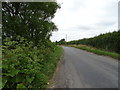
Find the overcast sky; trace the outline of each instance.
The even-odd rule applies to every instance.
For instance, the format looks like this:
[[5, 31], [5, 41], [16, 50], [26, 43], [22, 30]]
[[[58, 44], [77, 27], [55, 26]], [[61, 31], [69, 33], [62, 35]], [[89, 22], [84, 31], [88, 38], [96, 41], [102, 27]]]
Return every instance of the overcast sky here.
[[53, 32], [53, 36], [51, 38], [52, 41], [60, 41], [58, 40], [65, 38], [66, 40], [66, 34], [67, 36], [67, 41], [73, 40], [77, 40], [79, 39], [92, 37], [100, 34], [103, 33], [115, 31], [119, 30], [118, 29], [118, 1], [120, 0], [57, 0], [61, 5], [61, 9], [58, 10], [55, 15], [54, 19], [52, 20], [57, 26], [59, 30], [57, 32]]

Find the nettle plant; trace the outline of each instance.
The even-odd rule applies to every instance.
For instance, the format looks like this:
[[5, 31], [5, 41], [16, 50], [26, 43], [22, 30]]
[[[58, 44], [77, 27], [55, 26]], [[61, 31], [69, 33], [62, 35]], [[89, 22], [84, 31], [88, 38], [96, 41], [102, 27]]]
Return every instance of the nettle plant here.
[[25, 39], [20, 37], [18, 37], [18, 41], [12, 41], [8, 38], [7, 37], [4, 41], [4, 45], [2, 47], [3, 59], [2, 60], [2, 78], [3, 76], [2, 83], [2, 88], [44, 88], [47, 84], [47, 79], [46, 75], [41, 72], [42, 68], [44, 68], [44, 63], [46, 59], [45, 54], [47, 55], [49, 53], [45, 52], [48, 51], [47, 48], [43, 48], [45, 46], [41, 46], [42, 48], [42, 49], [38, 49], [38, 47], [33, 45], [33, 42], [29, 42]]

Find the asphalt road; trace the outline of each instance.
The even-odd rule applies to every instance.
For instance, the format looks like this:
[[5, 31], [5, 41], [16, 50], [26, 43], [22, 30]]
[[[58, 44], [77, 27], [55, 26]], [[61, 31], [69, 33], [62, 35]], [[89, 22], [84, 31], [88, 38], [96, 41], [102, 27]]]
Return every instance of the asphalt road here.
[[63, 58], [60, 63], [54, 76], [53, 80], [53, 84], [50, 86], [53, 88], [118, 88], [118, 61], [112, 58], [105, 56], [98, 55], [82, 50], [71, 47], [63, 47], [64, 49], [64, 53]]

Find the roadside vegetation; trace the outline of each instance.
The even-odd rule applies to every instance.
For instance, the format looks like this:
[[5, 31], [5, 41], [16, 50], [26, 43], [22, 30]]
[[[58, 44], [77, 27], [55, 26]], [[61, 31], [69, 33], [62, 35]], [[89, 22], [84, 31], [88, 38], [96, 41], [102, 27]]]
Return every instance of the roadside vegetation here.
[[97, 36], [90, 38], [86, 38], [78, 40], [77, 40], [66, 42], [65, 39], [61, 39], [59, 42], [55, 42], [60, 45], [62, 44], [63, 45], [71, 46], [85, 50], [96, 53], [97, 54], [110, 56], [114, 58], [120, 59], [120, 53], [119, 55], [120, 51], [120, 42], [119, 44], [120, 40], [120, 30], [116, 31], [103, 34], [101, 34]]
[[76, 44], [77, 45], [81, 44], [91, 46], [99, 49], [103, 49], [107, 51], [115, 52], [120, 53], [120, 42], [119, 44], [120, 40], [120, 30], [118, 31], [116, 31], [104, 34], [101, 34], [97, 36], [90, 38], [86, 38], [78, 40], [67, 42], [68, 45]]
[[108, 51], [95, 48], [90, 46], [84, 45], [69, 45], [72, 47], [78, 48], [84, 50], [95, 53], [96, 54], [108, 56], [112, 57], [116, 59], [120, 59], [120, 54], [116, 53], [117, 52], [112, 52]]
[[[61, 54], [62, 56], [62, 51], [63, 51], [61, 47], [56, 46], [52, 43], [51, 42], [47, 42], [47, 47], [46, 45], [34, 46], [33, 42], [29, 42], [23, 38], [18, 38], [19, 42], [15, 41], [10, 41], [8, 38], [4, 40], [5, 44], [3, 47], [3, 57], [2, 68], [3, 81], [2, 86], [3, 84], [3, 88], [47, 88], [45, 87], [49, 84], [49, 80], [51, 79], [54, 72], [57, 64], [60, 59]], [[50, 47], [52, 48], [48, 48], [48, 45]], [[39, 43], [41, 43], [40, 41]], [[20, 42], [22, 43], [19, 43]]]
[[53, 31], [57, 30], [57, 28], [53, 22], [50, 20], [53, 18], [56, 11], [56, 10], [61, 7], [55, 2], [3, 2], [2, 5], [2, 19], [3, 23], [2, 44], [2, 89], [9, 88], [14, 88], [12, 89], [21, 88], [41, 88], [45, 89], [49, 83], [49, 81], [52, 77], [58, 62], [59, 61], [63, 51], [62, 47], [57, 46], [49, 40], [52, 32]]

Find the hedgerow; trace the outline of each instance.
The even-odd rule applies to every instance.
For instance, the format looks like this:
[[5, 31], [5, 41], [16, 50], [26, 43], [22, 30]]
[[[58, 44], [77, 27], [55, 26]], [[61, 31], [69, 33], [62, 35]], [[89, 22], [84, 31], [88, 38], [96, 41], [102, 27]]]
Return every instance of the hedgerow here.
[[120, 38], [120, 30], [112, 32], [109, 33], [101, 34], [92, 38], [86, 38], [78, 40], [67, 42], [67, 44], [72, 45], [73, 44], [77, 44], [77, 45], [81, 44], [90, 46], [101, 49], [108, 51], [110, 51], [120, 53], [120, 48], [119, 50], [120, 46], [119, 44], [120, 40], [119, 42]]
[[2, 88], [46, 88], [49, 78], [50, 74], [54, 72], [54, 69], [56, 65], [56, 63], [54, 63], [56, 59], [52, 60], [53, 58], [53, 54], [55, 51], [56, 46], [54, 45], [50, 42], [45, 42], [49, 44], [47, 45], [52, 47], [46, 47], [45, 44], [39, 44], [38, 46], [34, 46], [33, 42], [32, 41], [28, 42], [25, 38], [18, 37], [18, 41], [12, 41], [8, 38], [7, 37], [4, 41], [4, 44], [2, 48], [3, 55], [2, 64], [2, 75], [3, 81]]

